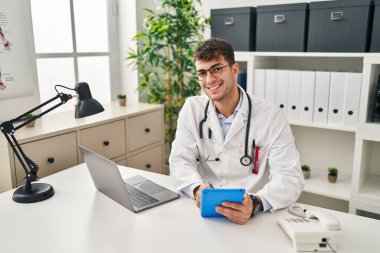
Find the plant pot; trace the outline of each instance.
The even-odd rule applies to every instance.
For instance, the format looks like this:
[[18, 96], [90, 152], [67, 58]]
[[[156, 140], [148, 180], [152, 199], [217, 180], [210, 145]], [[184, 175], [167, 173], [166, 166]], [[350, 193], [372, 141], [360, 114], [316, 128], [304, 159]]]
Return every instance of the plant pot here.
[[126, 106], [126, 99], [118, 99], [119, 105], [122, 106]]
[[26, 125], [26, 127], [34, 127], [35, 123], [36, 120], [35, 120], [31, 122]]
[[304, 179], [309, 179], [311, 175], [311, 171], [310, 170], [308, 171], [302, 171], [303, 173]]
[[337, 180], [337, 176], [329, 175], [328, 176], [328, 181], [331, 183], [335, 183]]

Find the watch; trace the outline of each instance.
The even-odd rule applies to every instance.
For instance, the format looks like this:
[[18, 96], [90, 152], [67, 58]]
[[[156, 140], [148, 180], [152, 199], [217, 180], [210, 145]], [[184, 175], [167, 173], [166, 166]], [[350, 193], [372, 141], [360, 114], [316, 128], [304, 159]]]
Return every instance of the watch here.
[[252, 212], [251, 217], [254, 217], [260, 210], [262, 205], [261, 201], [255, 196], [256, 195], [250, 194], [250, 198], [252, 199], [254, 207], [253, 208]]

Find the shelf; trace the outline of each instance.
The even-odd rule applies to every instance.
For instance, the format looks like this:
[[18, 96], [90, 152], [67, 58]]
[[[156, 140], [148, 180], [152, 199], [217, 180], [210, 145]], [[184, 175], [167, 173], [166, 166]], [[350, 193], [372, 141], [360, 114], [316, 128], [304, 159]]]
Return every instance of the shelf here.
[[362, 198], [372, 202], [373, 201], [380, 201], [380, 176], [375, 175], [371, 175], [363, 184], [361, 188], [357, 194], [355, 195], [360, 195], [361, 197]]
[[380, 53], [336, 53], [314, 52], [258, 52], [254, 51], [250, 52], [239, 51], [234, 53], [237, 57], [244, 56], [263, 56], [284, 57], [329, 57], [350, 58], [358, 58], [369, 57], [368, 61], [372, 63], [373, 62], [377, 62], [380, 58]]
[[356, 132], [356, 127], [338, 126], [329, 125], [325, 125], [319, 124], [309, 123], [298, 121], [290, 120], [289, 123], [290, 125], [307, 127], [314, 128], [331, 130], [349, 132]]
[[305, 187], [303, 191], [306, 192], [320, 195], [332, 198], [348, 201], [350, 200], [351, 190], [351, 179], [352, 179], [350, 174], [338, 174], [338, 179], [336, 183], [329, 183], [327, 176], [327, 171], [322, 170], [312, 169], [310, 178], [305, 180]]

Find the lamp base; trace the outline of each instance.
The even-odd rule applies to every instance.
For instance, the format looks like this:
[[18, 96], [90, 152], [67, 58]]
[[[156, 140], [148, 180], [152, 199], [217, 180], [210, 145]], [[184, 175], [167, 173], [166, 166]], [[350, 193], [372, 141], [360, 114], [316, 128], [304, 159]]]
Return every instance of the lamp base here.
[[31, 188], [27, 190], [24, 185], [20, 187], [14, 192], [13, 196], [13, 200], [16, 202], [21, 203], [33, 203], [45, 200], [53, 196], [55, 192], [54, 193], [54, 189], [51, 185], [44, 183], [31, 183]]

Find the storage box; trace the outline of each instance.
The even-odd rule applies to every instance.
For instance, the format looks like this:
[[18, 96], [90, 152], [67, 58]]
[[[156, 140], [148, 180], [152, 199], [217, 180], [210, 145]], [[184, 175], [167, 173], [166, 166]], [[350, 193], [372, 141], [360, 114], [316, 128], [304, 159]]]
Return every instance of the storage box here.
[[282, 5], [260, 6], [257, 7], [257, 18], [256, 51], [272, 51], [303, 52], [306, 48], [307, 22], [308, 5], [304, 2], [299, 4], [286, 4]]
[[307, 50], [311, 52], [365, 52], [369, 50], [370, 34], [371, 24], [373, 13], [373, 6], [371, 0], [342, 0], [338, 1], [311, 2], [309, 5], [309, 26]]
[[214, 37], [222, 38], [226, 40], [231, 43], [235, 51], [254, 51], [255, 47], [255, 38], [256, 16], [256, 9], [253, 7], [243, 7], [241, 8], [217, 9], [211, 9], [211, 36]]
[[376, 0], [375, 3], [375, 7], [373, 21], [372, 35], [371, 42], [371, 52], [380, 52], [380, 0]]

